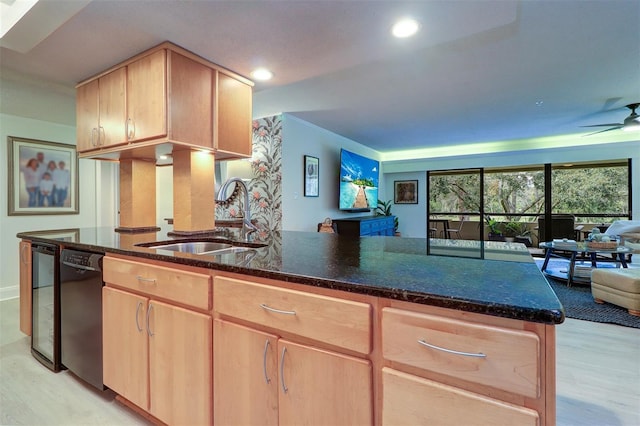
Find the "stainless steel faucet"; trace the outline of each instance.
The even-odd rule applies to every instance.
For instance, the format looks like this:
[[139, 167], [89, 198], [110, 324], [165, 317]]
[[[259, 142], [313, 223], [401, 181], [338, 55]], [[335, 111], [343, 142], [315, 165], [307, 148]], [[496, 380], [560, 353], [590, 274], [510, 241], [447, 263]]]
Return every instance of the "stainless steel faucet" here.
[[248, 188], [245, 183], [241, 178], [237, 177], [230, 177], [227, 181], [223, 183], [218, 193], [216, 201], [227, 201], [224, 198], [228, 188], [232, 183], [240, 184], [244, 192], [244, 197], [243, 232], [243, 236], [248, 242], [250, 234], [258, 230], [258, 228], [251, 222], [251, 218], [249, 198], [249, 193]]

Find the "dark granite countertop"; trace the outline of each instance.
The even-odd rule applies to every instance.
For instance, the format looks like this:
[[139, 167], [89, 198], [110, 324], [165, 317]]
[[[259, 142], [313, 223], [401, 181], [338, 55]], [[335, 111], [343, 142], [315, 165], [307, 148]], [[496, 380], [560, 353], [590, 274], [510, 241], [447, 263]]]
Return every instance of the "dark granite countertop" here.
[[[267, 244], [252, 251], [211, 256], [183, 253], [142, 247], [137, 244], [178, 239], [167, 235], [169, 228], [156, 232], [138, 233], [117, 233], [111, 228], [83, 228], [79, 229], [23, 232], [16, 235], [23, 239], [60, 244], [70, 248], [107, 253], [117, 253], [309, 285], [509, 318], [557, 325], [564, 320], [563, 308], [555, 294], [523, 245], [518, 244], [485, 242], [484, 259], [480, 259], [480, 243], [475, 241], [447, 240], [432, 240], [431, 254], [427, 256], [427, 240], [419, 238], [379, 237], [354, 238], [332, 234], [285, 231], [256, 236]], [[238, 229], [229, 228], [201, 239], [220, 238], [237, 239]]]

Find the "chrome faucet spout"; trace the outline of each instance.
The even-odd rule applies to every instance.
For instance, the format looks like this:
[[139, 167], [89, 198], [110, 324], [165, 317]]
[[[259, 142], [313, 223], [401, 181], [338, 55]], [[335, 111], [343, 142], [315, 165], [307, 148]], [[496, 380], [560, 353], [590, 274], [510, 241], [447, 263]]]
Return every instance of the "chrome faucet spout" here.
[[243, 234], [245, 239], [248, 240], [250, 234], [258, 230], [258, 229], [251, 221], [250, 205], [249, 198], [249, 194], [248, 187], [242, 179], [238, 177], [232, 177], [225, 181], [222, 185], [219, 191], [216, 201], [225, 201], [224, 197], [226, 193], [228, 188], [232, 183], [236, 183], [240, 185], [244, 193], [244, 202], [243, 206], [244, 210], [243, 219]]

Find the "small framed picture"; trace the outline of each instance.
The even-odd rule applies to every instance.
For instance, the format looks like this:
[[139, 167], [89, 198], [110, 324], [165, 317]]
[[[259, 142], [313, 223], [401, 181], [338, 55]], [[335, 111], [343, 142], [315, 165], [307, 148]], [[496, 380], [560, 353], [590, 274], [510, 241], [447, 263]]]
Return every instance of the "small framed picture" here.
[[315, 157], [304, 155], [304, 197], [319, 197], [319, 159]]
[[78, 214], [78, 162], [75, 145], [66, 144], [8, 136], [8, 215], [40, 215], [63, 214]]
[[418, 204], [418, 180], [403, 180], [401, 181], [394, 181], [394, 204]]

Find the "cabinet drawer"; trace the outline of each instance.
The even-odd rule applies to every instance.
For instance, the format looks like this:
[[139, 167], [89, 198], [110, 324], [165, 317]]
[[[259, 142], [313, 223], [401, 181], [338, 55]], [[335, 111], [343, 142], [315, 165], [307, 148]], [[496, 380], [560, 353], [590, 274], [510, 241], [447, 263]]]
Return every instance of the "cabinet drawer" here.
[[540, 344], [538, 336], [533, 332], [507, 329], [391, 308], [384, 308], [382, 318], [382, 337], [383, 355], [385, 359], [409, 366], [489, 386], [537, 399], [540, 393], [540, 381], [539, 360]]
[[539, 424], [539, 416], [536, 411], [504, 402], [488, 397], [384, 367], [383, 372], [383, 396], [382, 425], [426, 425], [430, 424], [442, 426], [473, 425], [520, 425], [535, 426]]
[[139, 262], [108, 257], [104, 257], [103, 278], [106, 284], [112, 284], [146, 294], [151, 296], [155, 296], [203, 310], [210, 310], [212, 306], [211, 297], [211, 279], [209, 275]]
[[369, 235], [372, 231], [372, 227], [370, 222], [361, 222], [360, 225], [360, 235]]
[[223, 277], [216, 277], [214, 281], [214, 309], [221, 314], [292, 333], [364, 354], [371, 353], [371, 308], [369, 304], [351, 301], [259, 284]]

